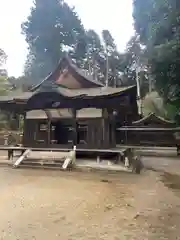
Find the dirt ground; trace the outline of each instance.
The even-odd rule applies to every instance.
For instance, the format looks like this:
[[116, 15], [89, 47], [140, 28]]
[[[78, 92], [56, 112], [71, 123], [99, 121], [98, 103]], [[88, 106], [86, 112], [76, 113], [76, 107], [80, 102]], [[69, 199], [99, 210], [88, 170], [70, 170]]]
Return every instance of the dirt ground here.
[[44, 240], [52, 240], [56, 239], [69, 240], [91, 240], [95, 239], [112, 240], [134, 239], [143, 240], [169, 239], [171, 240], [180, 239], [180, 175], [178, 175], [178, 167], [180, 170], [180, 161], [177, 160], [145, 158], [145, 165], [158, 169], [158, 171], [147, 170], [140, 175], [136, 175], [125, 173], [120, 173], [112, 174], [104, 172], [64, 172], [43, 170], [25, 169], [13, 169], [6, 167], [0, 167], [0, 239], [25, 240], [33, 239]]

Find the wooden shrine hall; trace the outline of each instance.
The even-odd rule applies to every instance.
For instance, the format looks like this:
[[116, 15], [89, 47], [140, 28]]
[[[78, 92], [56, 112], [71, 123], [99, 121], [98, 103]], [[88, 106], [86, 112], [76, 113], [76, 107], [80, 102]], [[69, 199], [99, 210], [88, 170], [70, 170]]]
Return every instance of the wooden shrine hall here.
[[27, 147], [58, 148], [70, 148], [75, 145], [79, 148], [83, 148], [87, 149], [94, 148], [99, 149], [114, 148], [116, 145], [116, 125], [121, 126], [125, 121], [129, 124], [138, 119], [138, 111], [136, 99], [136, 86], [121, 88], [106, 87], [101, 83], [92, 79], [87, 72], [79, 69], [67, 56], [60, 61], [54, 72], [53, 72], [39, 84], [31, 89], [31, 91], [20, 94], [13, 93], [9, 96], [0, 98], [0, 107], [1, 109], [10, 111], [24, 116], [23, 146]]
[[117, 129], [118, 135], [119, 144], [131, 145], [136, 146], [153, 146], [170, 147], [179, 145], [179, 140], [175, 137], [175, 133], [179, 133], [180, 129], [176, 126], [175, 122], [167, 120], [161, 117], [160, 117], [153, 113], [148, 114], [150, 115], [144, 117], [139, 120], [135, 121], [133, 121], [131, 125], [127, 126], [128, 125], [120, 127], [122, 128]]

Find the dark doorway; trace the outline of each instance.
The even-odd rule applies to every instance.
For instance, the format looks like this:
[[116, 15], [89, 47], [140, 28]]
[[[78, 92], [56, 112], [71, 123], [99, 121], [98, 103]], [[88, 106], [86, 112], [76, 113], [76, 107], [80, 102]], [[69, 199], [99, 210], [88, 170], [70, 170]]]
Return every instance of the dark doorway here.
[[87, 144], [87, 143], [88, 127], [86, 123], [78, 123], [77, 126], [77, 144]]
[[53, 143], [63, 145], [72, 144], [73, 142], [73, 129], [71, 124], [67, 124], [66, 122], [57, 120], [51, 123], [51, 143]]

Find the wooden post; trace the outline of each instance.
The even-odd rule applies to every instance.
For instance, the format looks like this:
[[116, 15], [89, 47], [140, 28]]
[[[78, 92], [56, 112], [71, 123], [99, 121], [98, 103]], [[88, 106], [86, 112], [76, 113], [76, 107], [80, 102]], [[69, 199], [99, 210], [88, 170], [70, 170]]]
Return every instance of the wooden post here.
[[51, 143], [51, 115], [48, 110], [45, 109], [44, 111], [45, 111], [47, 118], [47, 144], [50, 145]]
[[71, 166], [75, 166], [76, 160], [76, 146], [74, 146], [72, 151], [70, 151], [63, 164], [62, 169], [65, 170], [69, 167], [67, 166], [73, 165]]
[[13, 166], [15, 168], [19, 166], [22, 162], [28, 155], [31, 151], [32, 150], [28, 149], [23, 153], [24, 154], [20, 156], [16, 161]]
[[48, 129], [47, 128], [48, 131], [48, 135], [47, 137], [48, 145], [52, 144], [51, 143], [51, 121], [48, 117], [48, 125], [47, 123]]
[[101, 161], [100, 156], [97, 156], [97, 163], [99, 164]]
[[109, 113], [111, 117], [108, 119], [110, 120], [109, 124], [111, 124], [111, 129], [110, 129], [111, 131], [110, 135], [111, 133], [111, 144], [114, 148], [116, 145], [116, 118], [117, 114], [116, 110], [111, 110], [111, 112]]
[[77, 144], [77, 128], [76, 113], [76, 109], [72, 109], [72, 120], [73, 124], [72, 122], [73, 126], [73, 145], [76, 146]]
[[26, 145], [25, 144], [26, 134], [26, 113], [24, 110], [23, 115], [23, 131], [22, 142], [22, 146]]
[[4, 135], [4, 145], [7, 146], [8, 144], [8, 134]]
[[104, 109], [102, 109], [102, 136], [101, 141], [102, 139], [101, 146], [102, 148], [104, 146], [105, 138], [105, 124], [104, 113]]
[[103, 147], [108, 147], [109, 145], [109, 126], [107, 124], [107, 116], [108, 112], [107, 114], [107, 109], [103, 108], [102, 111], [102, 143]]

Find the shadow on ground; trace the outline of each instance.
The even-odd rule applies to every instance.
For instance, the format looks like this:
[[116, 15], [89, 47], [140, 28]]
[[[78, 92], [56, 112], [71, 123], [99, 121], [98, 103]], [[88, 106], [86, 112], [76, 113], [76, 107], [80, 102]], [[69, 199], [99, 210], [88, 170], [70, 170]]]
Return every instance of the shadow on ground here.
[[180, 190], [180, 175], [174, 174], [168, 172], [164, 172], [161, 176], [162, 176], [162, 181], [165, 185], [166, 186], [169, 188], [173, 189], [174, 190]]

